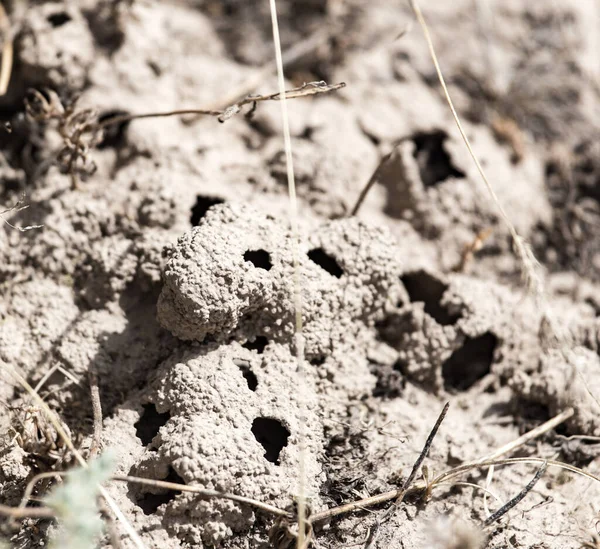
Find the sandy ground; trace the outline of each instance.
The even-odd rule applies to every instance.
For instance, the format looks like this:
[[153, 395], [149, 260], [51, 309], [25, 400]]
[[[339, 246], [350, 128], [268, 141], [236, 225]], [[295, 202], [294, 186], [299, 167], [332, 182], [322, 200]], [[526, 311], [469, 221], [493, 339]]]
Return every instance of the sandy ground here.
[[[513, 456], [558, 459], [598, 475], [600, 422], [600, 154], [598, 135], [600, 68], [597, 58], [599, 8], [595, 2], [443, 1], [422, 3], [449, 86], [472, 143], [509, 217], [536, 253], [545, 294], [539, 302], [528, 295], [505, 227], [459, 135], [440, 90], [423, 36], [405, 3], [388, 0], [281, 0], [279, 4], [283, 50], [306, 49], [285, 67], [289, 88], [316, 80], [347, 83], [340, 91], [288, 101], [302, 236], [299, 254], [305, 361], [298, 363], [294, 324], [294, 258], [279, 103], [261, 102], [251, 119], [239, 114], [221, 124], [211, 116], [152, 118], [114, 125], [84, 143], [74, 164], [68, 164], [77, 128], [96, 117], [192, 108], [221, 109], [249, 93], [277, 92], [268, 3], [202, 0], [183, 2], [88, 0], [77, 2], [31, 2], [8, 9], [14, 28], [14, 67], [8, 92], [0, 100], [0, 114], [9, 127], [0, 136], [1, 203], [8, 209], [25, 191], [29, 209], [4, 215], [14, 226], [44, 225], [23, 233], [5, 224], [0, 243], [0, 360], [18, 369], [59, 416], [84, 456], [92, 445], [93, 418], [88, 373], [98, 375], [103, 417], [101, 449], [114, 452], [117, 473], [203, 486], [288, 508], [297, 492], [301, 462], [312, 513], [401, 487], [446, 401], [451, 405], [426, 462], [429, 477], [483, 457], [571, 406], [575, 412], [566, 422], [513, 452]], [[473, 471], [403, 505], [376, 529], [383, 505], [315, 524], [316, 547], [467, 548], [580, 548], [596, 531], [600, 492], [595, 482], [550, 468], [521, 503], [485, 529], [485, 519], [522, 490], [537, 471], [535, 464], [497, 468], [486, 485], [487, 470]], [[236, 502], [109, 482], [108, 489], [148, 547], [268, 547], [271, 515]], [[5, 372], [0, 379], [0, 504], [16, 505], [33, 474], [72, 467], [73, 457], [24, 391]], [[29, 519], [15, 525], [0, 521], [0, 534], [16, 548], [43, 547], [52, 523]], [[356, 217], [350, 211], [373, 173], [376, 181]], [[30, 91], [40, 90], [47, 101], [44, 119]]]

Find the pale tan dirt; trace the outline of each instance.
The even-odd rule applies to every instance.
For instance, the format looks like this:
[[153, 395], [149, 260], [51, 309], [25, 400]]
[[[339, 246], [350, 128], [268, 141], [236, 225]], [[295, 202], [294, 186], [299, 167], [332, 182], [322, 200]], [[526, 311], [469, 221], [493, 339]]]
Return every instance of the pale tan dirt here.
[[[216, 107], [265, 66], [274, 66], [268, 2], [212, 1], [182, 2], [87, 0], [76, 2], [30, 2], [26, 10], [8, 9], [15, 28], [15, 65], [8, 94], [0, 99], [0, 115], [13, 129], [0, 134], [0, 203], [9, 207], [25, 191], [30, 208], [7, 216], [14, 225], [44, 225], [25, 234], [5, 225], [0, 242], [0, 360], [19, 369], [34, 386], [54, 367], [38, 393], [57, 412], [84, 455], [91, 446], [92, 420], [87, 371], [97, 370], [104, 418], [101, 449], [115, 452], [118, 473], [192, 484], [253, 498], [285, 508], [296, 494], [303, 447], [306, 492], [314, 512], [397, 488], [406, 478], [446, 400], [451, 406], [426, 462], [431, 476], [484, 456], [570, 406], [576, 409], [569, 421], [516, 451], [516, 455], [557, 459], [599, 474], [599, 443], [600, 422], [600, 173], [597, 32], [600, 10], [593, 2], [457, 1], [422, 2], [442, 65], [468, 134], [508, 215], [539, 257], [549, 313], [567, 338], [549, 350], [540, 308], [526, 294], [507, 231], [468, 154], [445, 104], [421, 33], [404, 2], [389, 0], [279, 0], [282, 40], [286, 50], [318, 31], [329, 37], [287, 68], [288, 87], [320, 79], [348, 84], [337, 93], [289, 101], [302, 240], [299, 251], [305, 338], [305, 362], [297, 364], [294, 331], [293, 254], [279, 103], [261, 103], [251, 120], [240, 114], [220, 125], [215, 118], [193, 116], [137, 120], [110, 130], [88, 154], [98, 168], [75, 187], [54, 160], [63, 143], [57, 131], [25, 117], [24, 100], [27, 89], [55, 90], [65, 105], [79, 97], [76, 109], [95, 108], [102, 115]], [[482, 491], [465, 485], [436, 487], [429, 501], [409, 501], [381, 526], [370, 548], [578, 548], [595, 533], [600, 494], [597, 484], [550, 469], [525, 499], [491, 528], [482, 528], [488, 513]], [[241, 504], [114, 483], [107, 486], [148, 547], [176, 549], [196, 547], [267, 548], [271, 516]], [[41, 471], [66, 469], [73, 464], [52, 429], [24, 430], [36, 413], [25, 393], [4, 373], [0, 379], [0, 504], [16, 505], [30, 477]], [[364, 547], [383, 506], [337, 518], [316, 528], [317, 548]], [[0, 519], [0, 537], [22, 549], [44, 546], [50, 522], [27, 520], [16, 526]], [[535, 474], [535, 466], [498, 467], [489, 488], [503, 503], [518, 494]], [[356, 217], [348, 217], [357, 197], [377, 168], [377, 181]], [[464, 250], [483, 232], [489, 235], [459, 273]], [[275, 93], [276, 75], [268, 74], [248, 93]], [[465, 475], [461, 480], [486, 486], [486, 470]], [[502, 504], [488, 496], [489, 513]]]

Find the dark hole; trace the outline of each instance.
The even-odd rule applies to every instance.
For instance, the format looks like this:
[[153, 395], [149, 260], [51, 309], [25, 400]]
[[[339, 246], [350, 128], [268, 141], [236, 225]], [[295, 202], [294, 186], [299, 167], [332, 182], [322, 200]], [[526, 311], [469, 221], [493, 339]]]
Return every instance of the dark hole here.
[[136, 429], [136, 434], [145, 446], [149, 445], [158, 433], [161, 427], [165, 425], [170, 418], [169, 412], [162, 413], [158, 413], [154, 404], [148, 404], [143, 406], [143, 413], [139, 420], [134, 425]]
[[252, 432], [257, 440], [265, 450], [265, 458], [270, 462], [279, 465], [279, 456], [282, 449], [287, 445], [290, 432], [277, 420], [269, 418], [258, 418], [253, 421]]
[[405, 381], [404, 372], [406, 365], [402, 360], [398, 359], [393, 365], [385, 364], [377, 364], [370, 361], [370, 369], [377, 379], [375, 388], [373, 390], [373, 396], [377, 398], [388, 399], [399, 397], [403, 393], [405, 386]]
[[[169, 490], [163, 493], [153, 493], [145, 492], [136, 500], [136, 504], [141, 508], [145, 515], [150, 515], [155, 513], [161, 505], [170, 503], [181, 491]], [[161, 480], [174, 483], [185, 484], [183, 480], [172, 467], [169, 467], [169, 472], [166, 478]]]
[[244, 360], [234, 360], [235, 364], [237, 365], [241, 372], [248, 385], [248, 388], [252, 391], [256, 391], [258, 383], [257, 377], [251, 369], [249, 363]]
[[258, 354], [263, 354], [264, 350], [268, 343], [267, 337], [262, 336], [258, 336], [252, 341], [248, 341], [242, 345], [243, 347], [249, 350], [256, 350]]
[[320, 366], [324, 364], [326, 359], [326, 357], [322, 355], [321, 355], [313, 357], [309, 360], [310, 364], [316, 366]]
[[272, 266], [270, 259], [270, 255], [267, 251], [263, 250], [250, 250], [244, 253], [244, 260], [252, 263], [256, 268], [260, 268], [269, 271]]
[[415, 271], [417, 272], [408, 273], [401, 277], [401, 279], [409, 295], [411, 302], [424, 302], [424, 311], [441, 325], [450, 325], [455, 323], [458, 319], [460, 315], [451, 315], [440, 303], [444, 293], [447, 289], [447, 285], [425, 271]]
[[337, 262], [335, 258], [328, 254], [321, 248], [316, 248], [308, 252], [308, 256], [312, 261], [331, 274], [337, 278], [341, 278], [343, 274], [343, 270]]
[[[99, 149], [103, 149], [111, 147], [116, 148], [123, 145], [124, 141], [126, 127], [127, 128], [130, 121], [122, 121], [106, 126], [103, 130], [103, 138], [97, 146]], [[102, 123], [114, 118], [129, 114], [127, 111], [115, 109], [103, 112], [98, 118], [98, 122]]]
[[250, 368], [243, 368], [242, 371], [243, 376], [246, 380], [249, 388], [252, 391], [256, 391], [258, 383], [258, 381], [256, 376], [252, 371]]
[[415, 146], [414, 156], [417, 162], [422, 180], [425, 186], [433, 186], [451, 177], [458, 178], [464, 178], [466, 174], [454, 166], [449, 155], [444, 148], [444, 142], [448, 137], [446, 133], [442, 131], [416, 133], [413, 139]]
[[191, 216], [190, 220], [193, 227], [199, 225], [200, 221], [205, 215], [209, 208], [215, 205], [224, 203], [223, 198], [215, 197], [199, 195], [198, 194], [196, 202], [191, 211]]
[[59, 27], [65, 24], [70, 21], [71, 21], [71, 17], [65, 12], [60, 12], [49, 15], [47, 18], [48, 22], [54, 27]]
[[449, 391], [456, 390], [460, 391], [469, 389], [474, 383], [490, 372], [494, 353], [497, 344], [497, 340], [496, 336], [489, 332], [475, 338], [467, 338], [463, 346], [456, 350], [442, 365], [442, 374], [444, 381], [445, 389]]

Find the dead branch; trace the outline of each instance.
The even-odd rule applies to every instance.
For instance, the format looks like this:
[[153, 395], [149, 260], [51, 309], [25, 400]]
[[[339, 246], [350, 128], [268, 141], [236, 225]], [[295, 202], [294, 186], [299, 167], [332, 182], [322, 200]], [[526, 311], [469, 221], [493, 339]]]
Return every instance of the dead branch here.
[[11, 507], [1, 504], [0, 505], [0, 515], [7, 516], [15, 520], [26, 518], [52, 518], [55, 516], [55, 512], [51, 509], [46, 507], [31, 507], [27, 508], [15, 507]]
[[363, 188], [358, 198], [349, 215], [351, 217], [356, 216], [360, 208], [369, 192], [376, 182], [378, 181], [382, 165], [393, 155], [393, 151], [388, 154], [382, 159], [374, 172]]
[[519, 494], [504, 505], [494, 513], [485, 521], [484, 526], [488, 526], [499, 519], [524, 499], [543, 475], [547, 469], [548, 464], [545, 461], [532, 479]]
[[26, 232], [30, 230], [43, 228], [43, 225], [32, 225], [23, 227], [14, 225], [7, 220], [4, 216], [9, 213], [17, 213], [29, 208], [29, 205], [24, 203], [25, 199], [23, 194], [20, 199], [12, 206], [0, 212], [0, 219], [8, 226], [13, 229], [17, 230], [21, 232]]
[[[77, 99], [65, 107], [56, 92], [44, 89], [45, 94], [34, 89], [29, 91], [28, 96], [25, 101], [25, 108], [27, 116], [31, 121], [44, 124], [54, 123], [62, 139], [62, 146], [55, 155], [55, 160], [61, 171], [71, 177], [72, 187], [76, 189], [80, 177], [84, 179], [94, 174], [97, 167], [90, 154], [91, 150], [102, 142], [104, 128], [125, 123], [135, 120], [190, 115], [214, 116], [223, 123], [242, 111], [243, 107], [251, 105], [245, 116], [252, 116], [259, 102], [280, 100], [283, 96], [280, 92], [263, 95], [250, 95], [222, 110], [206, 109], [183, 109], [161, 112], [116, 115], [100, 121], [95, 109], [86, 108], [80, 110], [76, 109]], [[323, 81], [305, 83], [301, 86], [288, 90], [283, 95], [287, 99], [293, 99], [331, 92], [345, 87], [345, 82], [330, 85]]]
[[489, 238], [493, 231], [492, 227], [488, 227], [478, 232], [474, 239], [465, 246], [462, 251], [460, 260], [457, 265], [453, 269], [454, 272], [463, 273], [471, 262], [473, 262], [474, 254], [482, 248], [486, 240]]
[[276, 516], [289, 516], [289, 513], [276, 507], [250, 498], [203, 488], [199, 487], [159, 480], [147, 479], [138, 477], [118, 475], [111, 477], [111, 480], [122, 482], [133, 483], [171, 490], [194, 493], [205, 497], [227, 499], [255, 507]]
[[[253, 105], [247, 114], [251, 115], [255, 110], [257, 103], [265, 101], [281, 100], [281, 94], [277, 92], [272, 94], [260, 95], [248, 95], [239, 101], [229, 106], [222, 110], [202, 109], [189, 109], [150, 113], [138, 114], [130, 114], [118, 115], [97, 123], [89, 125], [89, 130], [100, 130], [111, 125], [120, 124], [134, 120], [141, 119], [165, 117], [189, 115], [199, 115], [214, 116], [222, 123], [228, 120], [240, 112], [245, 105]], [[285, 99], [292, 99], [336, 91], [346, 86], [345, 82], [330, 85], [323, 81], [317, 81], [315, 82], [305, 83], [301, 86], [285, 91]]]
[[10, 22], [2, 3], [0, 3], [0, 27], [2, 31], [3, 41], [1, 56], [0, 77], [0, 96], [5, 95], [8, 89], [12, 72], [13, 60], [13, 39], [11, 35]]
[[92, 404], [93, 416], [93, 428], [92, 441], [89, 452], [88, 460], [91, 460], [95, 458], [100, 448], [102, 433], [102, 424], [103, 420], [102, 411], [98, 381], [98, 377], [95, 365], [91, 363], [88, 370], [88, 376], [90, 388], [90, 395]]
[[[434, 439], [446, 415], [449, 408], [449, 403], [446, 403], [427, 439], [422, 451], [413, 466], [411, 472], [404, 482], [400, 489], [387, 492], [382, 494], [343, 505], [314, 514], [311, 519], [312, 523], [323, 521], [339, 515], [377, 505], [392, 500], [396, 500], [396, 505], [400, 503], [406, 495], [413, 491], [422, 491], [426, 486], [419, 486], [411, 490], [411, 487], [418, 471], [428, 454]], [[394, 505], [386, 514], [383, 518], [387, 518], [389, 511], [395, 509]]]

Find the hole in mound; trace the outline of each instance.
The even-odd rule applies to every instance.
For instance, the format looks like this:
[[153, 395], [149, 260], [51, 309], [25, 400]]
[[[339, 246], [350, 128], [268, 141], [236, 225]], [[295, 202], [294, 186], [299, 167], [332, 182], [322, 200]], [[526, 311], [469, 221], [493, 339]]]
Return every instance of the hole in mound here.
[[67, 23], [73, 19], [65, 12], [59, 12], [51, 14], [47, 17], [48, 22], [54, 27], [59, 27]]
[[318, 265], [326, 271], [337, 278], [341, 278], [343, 274], [343, 270], [338, 263], [335, 258], [328, 254], [321, 248], [316, 248], [308, 252], [308, 258]]
[[256, 391], [258, 383], [258, 379], [254, 373], [251, 369], [250, 364], [244, 360], [234, 360], [235, 363], [238, 367], [247, 383], [248, 387], [251, 391]]
[[[136, 500], [136, 504], [141, 508], [145, 515], [150, 515], [155, 513], [161, 505], [167, 504], [182, 492], [174, 490], [169, 490], [163, 493], [153, 493], [145, 492]], [[182, 479], [170, 465], [167, 477], [162, 480], [175, 483], [184, 484], [186, 483]]]
[[133, 425], [136, 429], [136, 434], [145, 446], [149, 445], [157, 434], [162, 426], [164, 426], [171, 417], [169, 412], [159, 413], [158, 412], [154, 404], [147, 404], [143, 406], [143, 412], [139, 420]]
[[196, 203], [194, 205], [191, 210], [191, 214], [190, 221], [192, 226], [198, 226], [201, 220], [205, 215], [211, 206], [224, 203], [225, 202], [222, 198], [218, 197], [214, 197], [202, 195], [197, 195]]
[[[129, 121], [122, 121], [122, 122], [109, 125], [103, 130], [103, 136], [97, 148], [101, 149], [110, 148], [108, 147], [117, 148], [123, 145], [125, 138], [125, 131], [129, 124]], [[129, 114], [127, 111], [115, 109], [103, 112], [97, 119], [101, 123], [114, 118]]]
[[440, 303], [444, 294], [448, 287], [447, 285], [425, 271], [416, 271], [402, 276], [401, 280], [405, 287], [409, 296], [411, 302], [424, 302], [424, 311], [441, 325], [450, 325], [455, 323], [458, 319], [460, 315], [451, 315]]
[[310, 364], [316, 366], [320, 366], [324, 364], [326, 359], [327, 358], [323, 355], [312, 357], [309, 361]]
[[462, 391], [468, 389], [477, 381], [482, 378], [490, 372], [494, 353], [497, 344], [497, 340], [496, 336], [489, 332], [475, 338], [467, 338], [463, 346], [456, 350], [442, 365], [442, 373], [445, 389], [449, 391], [456, 390]]
[[369, 361], [370, 372], [375, 375], [377, 381], [372, 393], [373, 397], [385, 399], [389, 399], [396, 398], [402, 395], [406, 384], [404, 373], [406, 365], [400, 358], [392, 365], [386, 364], [380, 364]]
[[263, 336], [258, 336], [252, 341], [248, 341], [241, 346], [249, 350], [256, 350], [258, 354], [262, 354], [265, 348], [268, 344], [267, 338]]
[[263, 269], [267, 271], [271, 269], [272, 265], [270, 259], [270, 255], [267, 251], [259, 249], [260, 250], [250, 250], [244, 253], [244, 260], [250, 262], [257, 268]]
[[262, 445], [265, 450], [265, 458], [270, 462], [279, 465], [279, 456], [283, 447], [287, 446], [290, 433], [286, 427], [280, 421], [270, 418], [256, 418], [253, 422], [252, 431], [257, 441]]
[[457, 178], [464, 178], [466, 174], [453, 165], [450, 157], [444, 147], [444, 142], [448, 137], [446, 133], [442, 131], [434, 131], [432, 132], [422, 132], [414, 135], [413, 140], [415, 147], [414, 156], [417, 161], [422, 181], [425, 186], [434, 186], [452, 177]]

